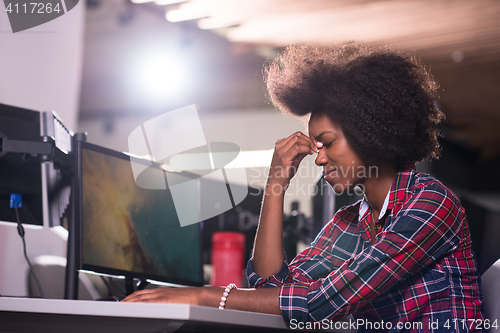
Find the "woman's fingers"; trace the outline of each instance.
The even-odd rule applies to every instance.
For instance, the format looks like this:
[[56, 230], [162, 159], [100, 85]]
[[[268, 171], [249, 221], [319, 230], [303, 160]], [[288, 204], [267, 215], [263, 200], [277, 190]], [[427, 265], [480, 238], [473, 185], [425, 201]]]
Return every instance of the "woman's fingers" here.
[[284, 139], [277, 140], [274, 153], [269, 176], [272, 182], [276, 181], [283, 186], [287, 186], [290, 180], [295, 174], [300, 163], [306, 155], [315, 153], [318, 149], [315, 143], [311, 138], [300, 132], [297, 132]]
[[137, 302], [152, 297], [159, 291], [155, 289], [145, 289], [143, 290], [137, 291], [128, 296], [121, 301], [126, 302]]
[[313, 141], [302, 133], [299, 132], [289, 137], [285, 141], [280, 144], [281, 148], [277, 146], [275, 152], [277, 156], [281, 161], [280, 165], [294, 165], [301, 161], [304, 157], [317, 151], [317, 148]]
[[137, 291], [122, 300], [124, 302], [167, 302], [167, 303], [175, 300], [175, 292], [178, 290], [173, 290], [170, 288], [157, 288], [153, 289], [148, 289]]
[[284, 148], [288, 150], [294, 145], [302, 145], [307, 147], [308, 146], [312, 152], [316, 152], [317, 148], [315, 143], [312, 139], [301, 132], [295, 132], [295, 133], [286, 138], [282, 139], [276, 141], [275, 145], [277, 150]]
[[293, 155], [297, 155], [295, 154], [302, 153], [311, 154], [315, 152], [316, 147], [311, 147], [310, 142], [298, 136], [296, 136], [285, 144], [282, 149], [283, 154], [288, 156]]

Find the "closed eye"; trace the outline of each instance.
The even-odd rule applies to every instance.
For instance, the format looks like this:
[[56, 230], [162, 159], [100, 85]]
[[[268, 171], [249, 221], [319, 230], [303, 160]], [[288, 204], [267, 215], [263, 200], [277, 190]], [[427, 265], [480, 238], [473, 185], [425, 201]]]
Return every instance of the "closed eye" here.
[[335, 140], [332, 141], [323, 143], [324, 148], [325, 147], [328, 147], [332, 145]]

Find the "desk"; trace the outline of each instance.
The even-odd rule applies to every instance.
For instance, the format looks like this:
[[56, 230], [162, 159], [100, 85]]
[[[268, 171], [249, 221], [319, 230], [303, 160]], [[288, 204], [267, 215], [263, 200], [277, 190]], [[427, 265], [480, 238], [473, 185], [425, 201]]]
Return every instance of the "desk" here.
[[0, 332], [20, 332], [55, 333], [59, 332], [86, 333], [121, 333], [156, 332], [167, 333], [176, 331], [185, 332], [278, 332], [287, 330], [287, 325], [281, 316], [233, 310], [221, 310], [215, 308], [182, 304], [146, 304], [109, 302], [101, 301], [62, 300], [0, 297]]

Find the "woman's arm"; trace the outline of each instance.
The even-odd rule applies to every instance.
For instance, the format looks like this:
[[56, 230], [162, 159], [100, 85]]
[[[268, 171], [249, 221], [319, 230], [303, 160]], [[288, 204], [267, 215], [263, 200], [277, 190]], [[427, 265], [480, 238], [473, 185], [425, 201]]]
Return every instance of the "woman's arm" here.
[[282, 223], [283, 219], [284, 190], [279, 190], [276, 194], [272, 192], [273, 187], [268, 185], [266, 188], [262, 205], [261, 214], [253, 248], [253, 265], [255, 273], [264, 278], [271, 276], [277, 273], [282, 266], [284, 261], [283, 242], [283, 227]]
[[[218, 307], [225, 287], [203, 287], [201, 288], [161, 288], [141, 290], [136, 292], [124, 299], [125, 302], [146, 302], [191, 304], [214, 307]], [[280, 288], [263, 288], [261, 289], [233, 289], [228, 295], [225, 308], [281, 315], [279, 299]]]
[[315, 153], [318, 150], [314, 142], [307, 136], [300, 132], [296, 132], [290, 136], [276, 142], [275, 149], [264, 194], [259, 224], [254, 244], [253, 255], [253, 267], [256, 274], [263, 278], [266, 278], [275, 274], [280, 270], [284, 262], [283, 241], [283, 232], [282, 228], [283, 220], [283, 205], [285, 192], [291, 179], [295, 174], [302, 159], [309, 154]]

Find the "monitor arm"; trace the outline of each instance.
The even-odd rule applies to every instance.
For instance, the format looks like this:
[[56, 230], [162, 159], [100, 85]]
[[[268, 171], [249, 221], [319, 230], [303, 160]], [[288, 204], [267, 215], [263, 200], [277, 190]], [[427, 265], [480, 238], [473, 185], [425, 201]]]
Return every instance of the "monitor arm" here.
[[43, 138], [44, 142], [32, 141], [16, 140], [8, 139], [6, 135], [0, 132], [0, 159], [8, 153], [21, 153], [40, 156], [42, 162], [47, 162], [49, 161], [54, 162], [54, 166], [59, 167], [68, 167], [72, 165], [71, 159], [71, 155], [62, 151], [59, 149], [55, 149], [55, 143], [53, 138], [48, 136]]
[[33, 141], [13, 140], [9, 139], [2, 133], [0, 133], [0, 157], [2, 157], [9, 152], [18, 153], [24, 153], [28, 154], [41, 155], [52, 156], [53, 152], [54, 142], [39, 142]]

